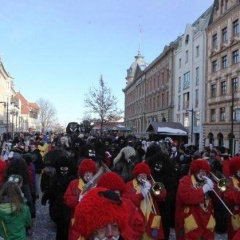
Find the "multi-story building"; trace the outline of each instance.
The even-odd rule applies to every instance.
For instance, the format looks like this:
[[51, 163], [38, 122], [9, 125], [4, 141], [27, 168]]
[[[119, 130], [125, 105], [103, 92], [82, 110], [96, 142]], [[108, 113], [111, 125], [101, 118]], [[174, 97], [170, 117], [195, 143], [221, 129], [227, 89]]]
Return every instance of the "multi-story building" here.
[[174, 121], [182, 123], [185, 128], [188, 129], [188, 142], [195, 145], [199, 146], [200, 150], [202, 150], [203, 134], [204, 112], [205, 87], [206, 45], [206, 34], [205, 29], [207, 28], [211, 14], [212, 7], [210, 7], [192, 24], [187, 24], [185, 30], [184, 34], [177, 39], [178, 45], [174, 53], [174, 59], [175, 63], [174, 74], [175, 77], [174, 82]]
[[[147, 126], [152, 122], [159, 121], [166, 121], [173, 122], [173, 67], [174, 63], [173, 58], [173, 54], [175, 46], [175, 43], [171, 43], [170, 45], [165, 47], [162, 53], [149, 65], [146, 64], [140, 54], [136, 58], [136, 60], [127, 71], [127, 85], [123, 91], [125, 94], [125, 123], [127, 127], [133, 127], [138, 131], [134, 134], [139, 137], [147, 137], [146, 130]], [[131, 76], [130, 73], [134, 73]]]
[[239, 54], [240, 42], [239, 20], [240, 12], [240, 5], [239, 0], [234, 0], [230, 1], [226, 0], [214, 0], [213, 9], [207, 32], [207, 66], [206, 99], [206, 112], [204, 128], [205, 137], [205, 145], [212, 143], [216, 146], [223, 146], [230, 149], [231, 153], [235, 153], [239, 151], [240, 126], [239, 122], [240, 96], [240, 88], [239, 84], [240, 70]]

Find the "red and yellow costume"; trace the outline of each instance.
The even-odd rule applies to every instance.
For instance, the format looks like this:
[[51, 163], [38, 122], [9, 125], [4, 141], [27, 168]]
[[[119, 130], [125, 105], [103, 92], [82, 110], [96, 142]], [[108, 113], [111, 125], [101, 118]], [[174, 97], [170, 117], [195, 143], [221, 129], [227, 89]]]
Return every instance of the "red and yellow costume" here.
[[[142, 240], [164, 239], [163, 226], [161, 220], [161, 215], [158, 206], [157, 201], [163, 201], [166, 197], [167, 192], [164, 189], [161, 194], [157, 196], [152, 195], [149, 190], [149, 196], [152, 196], [145, 199], [142, 193], [142, 185], [138, 182], [137, 177], [140, 174], [146, 174], [149, 176], [151, 172], [149, 166], [145, 163], [139, 163], [133, 168], [133, 173], [134, 179], [126, 184], [126, 190], [124, 196], [132, 201], [136, 205], [143, 216], [145, 221], [146, 229], [142, 237]], [[155, 214], [152, 214], [154, 208], [155, 210]]]
[[78, 174], [80, 177], [79, 179], [75, 179], [70, 182], [66, 191], [64, 195], [64, 199], [66, 206], [70, 209], [71, 215], [71, 219], [69, 227], [68, 240], [77, 240], [80, 235], [79, 231], [74, 225], [74, 212], [76, 207], [78, 203], [79, 197], [81, 193], [83, 190], [85, 183], [83, 179], [84, 173], [88, 171], [93, 173], [94, 175], [96, 172], [96, 165], [94, 161], [90, 159], [84, 159], [80, 164], [78, 170]]
[[190, 167], [190, 171], [189, 175], [183, 177], [180, 181], [177, 192], [176, 201], [175, 227], [176, 237], [177, 240], [194, 240], [201, 239], [214, 240], [215, 219], [213, 214], [213, 210], [212, 201], [208, 194], [204, 194], [202, 187], [204, 185], [197, 181], [195, 175], [199, 170], [203, 170], [209, 173], [210, 171], [210, 165], [206, 160], [202, 159], [197, 159], [192, 162]]
[[231, 239], [232, 240], [235, 235], [236, 235], [239, 230], [240, 232], [240, 181], [239, 177], [236, 176], [237, 171], [240, 170], [240, 157], [234, 157], [229, 161], [229, 165], [230, 175], [233, 176], [229, 178], [231, 183], [230, 187], [225, 191], [224, 196], [225, 201], [227, 205], [233, 214], [234, 216], [229, 215], [228, 224], [228, 239], [230, 240]]
[[[143, 234], [145, 230], [144, 221], [142, 214], [139, 213], [138, 208], [134, 205], [130, 199], [123, 197], [121, 197], [122, 200], [126, 205], [128, 216], [128, 224], [126, 228], [122, 230], [122, 234], [121, 234], [124, 239], [125, 240], [139, 240]], [[104, 174], [103, 174], [99, 180], [98, 179], [97, 186], [100, 187], [104, 187], [111, 190], [115, 191], [119, 191], [121, 196], [124, 193], [125, 189], [125, 184], [121, 176], [114, 172], [108, 172]]]

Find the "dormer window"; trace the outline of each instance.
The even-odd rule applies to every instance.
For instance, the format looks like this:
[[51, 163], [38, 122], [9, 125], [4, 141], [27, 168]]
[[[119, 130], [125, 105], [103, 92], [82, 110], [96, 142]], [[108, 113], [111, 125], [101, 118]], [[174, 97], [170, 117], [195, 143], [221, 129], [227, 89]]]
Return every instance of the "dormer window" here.
[[189, 35], [187, 35], [185, 39], [185, 44], [187, 45], [189, 42]]

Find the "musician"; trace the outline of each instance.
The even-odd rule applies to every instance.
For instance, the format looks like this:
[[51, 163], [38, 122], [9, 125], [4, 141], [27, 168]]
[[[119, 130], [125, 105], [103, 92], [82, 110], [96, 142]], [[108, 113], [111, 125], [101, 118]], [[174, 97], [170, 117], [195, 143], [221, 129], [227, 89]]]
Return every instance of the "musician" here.
[[70, 210], [71, 214], [71, 220], [69, 225], [69, 229], [68, 240], [75, 240], [79, 236], [78, 231], [74, 228], [73, 223], [74, 225], [74, 219], [73, 217], [75, 208], [82, 197], [81, 193], [85, 184], [89, 182], [97, 171], [96, 163], [91, 159], [83, 159], [80, 164], [78, 168], [78, 174], [79, 178], [77, 179], [72, 180], [69, 184], [67, 189], [64, 195], [64, 201], [66, 205]]
[[190, 171], [188, 175], [181, 178], [177, 191], [176, 202], [175, 226], [176, 238], [177, 240], [196, 239], [214, 239], [214, 235], [215, 221], [213, 214], [213, 208], [210, 193], [213, 189], [214, 185], [211, 179], [207, 177], [210, 171], [210, 166], [208, 162], [204, 159], [197, 159], [192, 161], [190, 167]]
[[233, 238], [236, 233], [240, 230], [240, 157], [238, 156], [234, 156], [229, 162], [229, 169], [231, 177], [229, 179], [231, 184], [229, 188], [224, 192], [224, 198], [228, 207], [234, 215], [234, 216], [229, 215], [228, 222], [228, 238], [229, 240]]
[[153, 195], [151, 191], [151, 187], [153, 183], [151, 179], [150, 182], [148, 179], [150, 176], [151, 171], [149, 167], [146, 163], [142, 162], [135, 165], [133, 172], [134, 179], [126, 184], [126, 190], [124, 196], [130, 199], [139, 209], [144, 216], [146, 229], [142, 237], [142, 240], [164, 239], [164, 235], [163, 228], [161, 220], [161, 214], [157, 205], [157, 201], [163, 201], [166, 197], [166, 192], [165, 188], [158, 196]]
[[96, 187], [88, 191], [84, 197], [79, 203], [76, 208], [74, 217], [75, 219], [75, 224], [80, 233], [81, 237], [77, 238], [79, 240], [98, 240], [102, 239], [115, 240], [125, 240], [121, 235], [122, 231], [126, 228], [127, 222], [127, 211], [125, 203], [124, 203], [116, 192], [109, 190], [105, 188]]
[[122, 196], [124, 191], [125, 191], [125, 184], [123, 180], [117, 173], [113, 172], [105, 172], [98, 181], [97, 184], [98, 187], [103, 187], [114, 191], [119, 194], [119, 195], [124, 203], [126, 203], [127, 210], [128, 214], [128, 224], [126, 228], [122, 231], [122, 235], [124, 239], [125, 240], [139, 240], [145, 230], [144, 221], [142, 214], [139, 212], [137, 207], [133, 204], [131, 200]]

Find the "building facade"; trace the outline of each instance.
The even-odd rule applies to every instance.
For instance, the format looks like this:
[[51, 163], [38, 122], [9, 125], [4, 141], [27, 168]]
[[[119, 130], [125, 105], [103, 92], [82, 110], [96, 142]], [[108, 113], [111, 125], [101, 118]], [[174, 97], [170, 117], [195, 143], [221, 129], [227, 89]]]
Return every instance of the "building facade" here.
[[177, 41], [177, 48], [174, 53], [175, 68], [174, 69], [175, 73], [174, 86], [174, 102], [176, 103], [174, 107], [174, 121], [182, 123], [184, 127], [188, 130], [188, 143], [199, 146], [200, 151], [202, 150], [203, 136], [203, 125], [205, 117], [204, 104], [205, 98], [206, 54], [206, 33], [205, 29], [207, 28], [211, 14], [212, 7], [210, 7], [192, 24], [187, 24], [184, 34], [179, 37]]
[[239, 84], [240, 70], [239, 54], [240, 42], [239, 20], [240, 12], [240, 4], [238, 0], [231, 0], [233, 1], [223, 0], [219, 1], [215, 0], [213, 5], [213, 9], [207, 32], [207, 64], [206, 99], [205, 103], [206, 107], [206, 112], [204, 128], [205, 137], [205, 144], [208, 145], [211, 143], [215, 146], [222, 146], [229, 149], [232, 154], [234, 154], [239, 151], [240, 126], [239, 122], [240, 96], [240, 88]]

